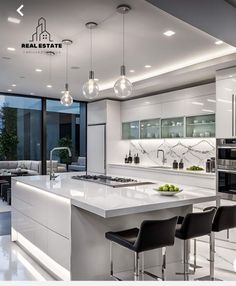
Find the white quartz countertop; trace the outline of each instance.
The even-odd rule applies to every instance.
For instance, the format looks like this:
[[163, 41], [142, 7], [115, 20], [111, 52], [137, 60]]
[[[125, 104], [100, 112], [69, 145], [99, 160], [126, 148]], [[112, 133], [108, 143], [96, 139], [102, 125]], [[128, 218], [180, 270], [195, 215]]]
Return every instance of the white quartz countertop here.
[[114, 188], [99, 184], [77, 180], [70, 178], [74, 175], [78, 175], [78, 173], [61, 173], [56, 179], [55, 181], [50, 181], [48, 176], [35, 176], [13, 177], [12, 180], [16, 181], [16, 188], [18, 183], [23, 187], [24, 187], [30, 191], [37, 191], [41, 190], [70, 200], [72, 205], [105, 218], [138, 213], [152, 211], [161, 209], [177, 207], [211, 201], [215, 201], [216, 197], [214, 190], [178, 185], [184, 191], [172, 197], [161, 196], [156, 192], [153, 189], [165, 183], [165, 182], [156, 181], [154, 185], [145, 185], [132, 187]]
[[170, 166], [164, 166], [164, 167], [153, 164], [154, 165], [144, 164], [136, 164], [114, 163], [110, 163], [109, 166], [120, 167], [122, 168], [143, 169], [146, 171], [152, 171], [167, 173], [182, 174], [192, 176], [202, 176], [211, 178], [215, 178], [217, 174], [213, 173], [208, 173], [204, 171], [189, 171], [185, 169], [181, 170], [177, 169], [174, 169]]

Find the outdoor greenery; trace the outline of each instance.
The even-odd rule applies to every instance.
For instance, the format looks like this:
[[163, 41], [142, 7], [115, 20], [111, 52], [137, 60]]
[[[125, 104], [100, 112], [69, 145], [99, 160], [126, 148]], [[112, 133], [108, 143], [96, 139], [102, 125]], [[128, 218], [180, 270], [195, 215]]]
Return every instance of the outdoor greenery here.
[[[58, 152], [60, 153], [59, 154], [61, 161], [61, 163], [69, 164], [71, 162], [71, 158], [70, 158], [67, 150], [62, 150]], [[61, 147], [69, 147], [71, 150], [72, 146], [72, 140], [68, 137], [63, 137], [59, 139], [58, 145]]]
[[7, 106], [3, 106], [0, 110], [0, 117], [2, 122], [0, 132], [0, 160], [16, 160], [17, 158], [17, 146], [18, 142], [17, 131], [17, 110], [13, 108], [11, 108]]

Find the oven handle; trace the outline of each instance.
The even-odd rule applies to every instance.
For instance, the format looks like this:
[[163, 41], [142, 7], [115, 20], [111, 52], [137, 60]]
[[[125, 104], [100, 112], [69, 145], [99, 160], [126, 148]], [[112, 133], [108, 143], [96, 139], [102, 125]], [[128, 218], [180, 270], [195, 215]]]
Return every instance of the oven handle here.
[[218, 173], [219, 172], [229, 173], [236, 174], [236, 170], [220, 169], [217, 169]]
[[223, 145], [221, 146], [217, 146], [217, 149], [236, 149], [236, 145]]

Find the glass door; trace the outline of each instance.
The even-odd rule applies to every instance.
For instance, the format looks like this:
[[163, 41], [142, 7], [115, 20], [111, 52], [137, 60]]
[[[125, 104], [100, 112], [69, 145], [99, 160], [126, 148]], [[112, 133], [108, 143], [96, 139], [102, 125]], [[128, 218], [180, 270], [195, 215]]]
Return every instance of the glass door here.
[[177, 118], [162, 119], [161, 121], [162, 135], [161, 137], [164, 138], [183, 138], [184, 136], [184, 117], [179, 117]]
[[215, 137], [215, 114], [212, 114], [208, 115], [204, 115], [187, 117], [186, 120], [186, 137], [191, 137], [189, 138], [196, 137]]
[[128, 122], [122, 123], [122, 139], [126, 139], [124, 140], [131, 139], [139, 139], [139, 125], [140, 127], [139, 121], [134, 121], [132, 122]]
[[160, 138], [160, 119], [152, 119], [148, 120], [144, 120], [140, 121], [140, 138], [143, 139], [153, 139]]

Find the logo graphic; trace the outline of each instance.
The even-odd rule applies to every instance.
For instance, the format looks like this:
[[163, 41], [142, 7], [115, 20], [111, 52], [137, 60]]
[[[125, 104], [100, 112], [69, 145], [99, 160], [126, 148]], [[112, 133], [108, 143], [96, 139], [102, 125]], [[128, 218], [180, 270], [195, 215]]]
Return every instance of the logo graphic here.
[[38, 20], [36, 28], [35, 33], [32, 34], [32, 38], [27, 42], [29, 43], [22, 43], [21, 46], [22, 49], [26, 49], [26, 53], [45, 53], [45, 49], [62, 49], [62, 43], [55, 43], [53, 42], [51, 34], [47, 31], [46, 18], [42, 17], [38, 19]]
[[38, 20], [38, 26], [36, 27], [36, 31], [32, 36], [32, 40], [29, 41], [31, 42], [39, 42], [37, 41], [44, 42], [52, 42], [50, 33], [46, 30], [46, 19], [42, 17]]

